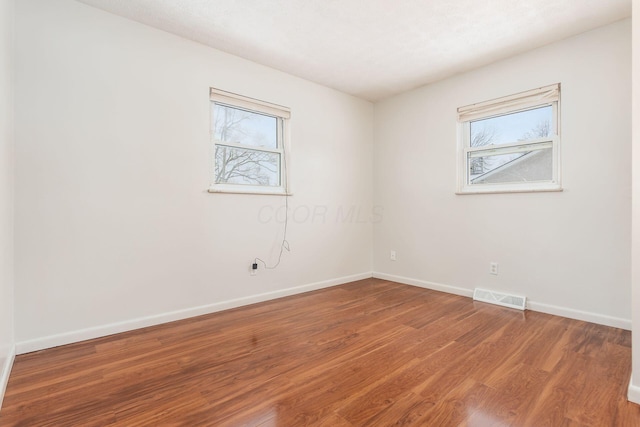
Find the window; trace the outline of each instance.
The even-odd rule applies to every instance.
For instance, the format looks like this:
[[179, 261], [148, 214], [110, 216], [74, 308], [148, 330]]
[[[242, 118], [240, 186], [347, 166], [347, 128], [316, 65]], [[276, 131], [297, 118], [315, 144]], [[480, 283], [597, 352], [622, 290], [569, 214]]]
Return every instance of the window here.
[[210, 92], [211, 105], [211, 139], [213, 143], [213, 175], [209, 192], [251, 193], [264, 194], [287, 194], [286, 154], [287, 156], [288, 123], [291, 114], [288, 108], [212, 88]]
[[560, 84], [556, 84], [510, 96], [458, 108], [459, 139], [458, 144], [458, 194], [500, 192], [561, 191], [560, 172], [560, 133], [559, 112]]

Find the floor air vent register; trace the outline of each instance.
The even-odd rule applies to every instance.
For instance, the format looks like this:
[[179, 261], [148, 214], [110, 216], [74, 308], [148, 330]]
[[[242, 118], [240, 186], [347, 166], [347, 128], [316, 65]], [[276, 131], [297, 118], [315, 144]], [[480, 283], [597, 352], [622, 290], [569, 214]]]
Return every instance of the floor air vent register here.
[[473, 298], [476, 301], [484, 302], [502, 306], [521, 310], [525, 310], [526, 304], [526, 297], [508, 294], [479, 288], [475, 288]]

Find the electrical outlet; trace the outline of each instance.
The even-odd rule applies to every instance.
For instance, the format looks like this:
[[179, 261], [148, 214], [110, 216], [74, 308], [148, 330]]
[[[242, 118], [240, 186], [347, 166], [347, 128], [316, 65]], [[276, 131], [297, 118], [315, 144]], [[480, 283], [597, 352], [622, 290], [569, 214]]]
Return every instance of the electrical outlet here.
[[392, 261], [396, 261], [396, 252], [395, 250], [391, 250], [390, 253], [390, 260]]
[[489, 273], [493, 275], [498, 275], [498, 263], [496, 262], [490, 262], [490, 264]]
[[258, 266], [255, 262], [250, 265], [250, 274], [251, 276], [255, 276], [257, 273]]

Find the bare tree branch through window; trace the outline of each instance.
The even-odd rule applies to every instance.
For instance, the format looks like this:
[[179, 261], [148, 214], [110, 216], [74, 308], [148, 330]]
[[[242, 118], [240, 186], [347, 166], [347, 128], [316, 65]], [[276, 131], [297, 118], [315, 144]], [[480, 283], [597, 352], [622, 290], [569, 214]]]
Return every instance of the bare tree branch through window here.
[[215, 153], [215, 183], [224, 183], [269, 186], [279, 186], [281, 157], [280, 153], [272, 151], [278, 148], [278, 122], [277, 118], [224, 105], [216, 104], [214, 110], [214, 138], [217, 142]]

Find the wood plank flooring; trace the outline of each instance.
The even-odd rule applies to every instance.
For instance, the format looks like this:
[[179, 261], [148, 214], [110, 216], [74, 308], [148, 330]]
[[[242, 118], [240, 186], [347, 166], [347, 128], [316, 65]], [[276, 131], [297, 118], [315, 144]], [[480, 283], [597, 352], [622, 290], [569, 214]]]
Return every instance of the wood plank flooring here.
[[640, 426], [640, 407], [625, 400], [631, 365], [630, 332], [534, 312], [524, 312], [478, 303], [466, 298], [375, 279], [369, 279], [327, 289], [20, 356], [16, 358], [0, 415], [0, 426], [312, 426], [340, 427], [367, 426]]

